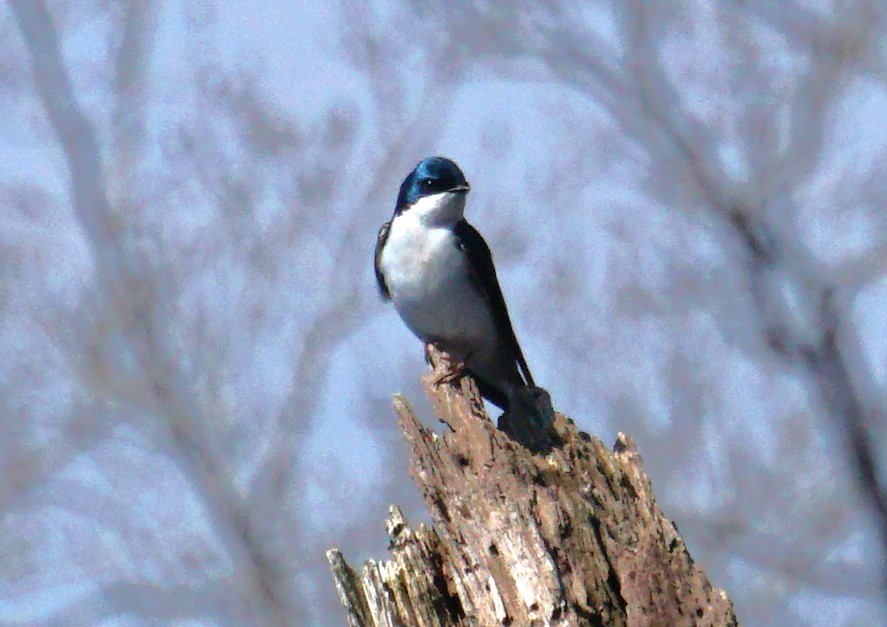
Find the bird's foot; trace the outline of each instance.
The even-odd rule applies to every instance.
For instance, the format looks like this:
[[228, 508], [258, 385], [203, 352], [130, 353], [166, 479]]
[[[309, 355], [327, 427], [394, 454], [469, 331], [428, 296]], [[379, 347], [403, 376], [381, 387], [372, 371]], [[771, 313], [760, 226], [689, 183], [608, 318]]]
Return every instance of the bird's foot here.
[[447, 357], [443, 361], [444, 371], [433, 379], [434, 386], [440, 386], [446, 384], [453, 384], [457, 382], [466, 375], [468, 369], [467, 364], [472, 354], [469, 352], [464, 358], [457, 360]]
[[424, 344], [424, 354], [425, 360], [427, 365], [431, 366], [433, 364], [431, 354], [431, 352], [435, 347], [434, 343], [428, 342]]

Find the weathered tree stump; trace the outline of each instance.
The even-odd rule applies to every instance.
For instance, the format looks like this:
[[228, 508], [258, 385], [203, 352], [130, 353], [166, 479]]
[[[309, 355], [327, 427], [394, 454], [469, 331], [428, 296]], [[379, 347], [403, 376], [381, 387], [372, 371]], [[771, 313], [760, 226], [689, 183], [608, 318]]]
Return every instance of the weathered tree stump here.
[[394, 402], [402, 431], [411, 451], [411, 475], [420, 487], [433, 516], [434, 528], [410, 529], [398, 508], [392, 506], [388, 526], [391, 562], [368, 561], [358, 577], [336, 548], [327, 553], [350, 626], [546, 625], [737, 625], [732, 604], [724, 591], [714, 588], [700, 569], [696, 567], [674, 525], [660, 513], [633, 441], [620, 433], [612, 452], [599, 440], [577, 430], [571, 421], [557, 413], [553, 426], [563, 443], [545, 454], [533, 454], [490, 423], [474, 383], [466, 378], [456, 385], [433, 386], [431, 374], [423, 378], [437, 414], [454, 431], [441, 436], [422, 426], [406, 400], [397, 396]]

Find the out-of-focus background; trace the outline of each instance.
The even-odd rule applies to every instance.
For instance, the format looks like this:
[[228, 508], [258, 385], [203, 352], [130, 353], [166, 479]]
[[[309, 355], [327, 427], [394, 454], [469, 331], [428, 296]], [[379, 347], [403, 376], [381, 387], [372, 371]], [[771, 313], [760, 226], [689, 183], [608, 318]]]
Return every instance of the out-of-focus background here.
[[400, 503], [415, 522], [427, 516], [406, 474], [406, 451], [397, 434], [389, 397], [400, 390], [427, 410], [416, 378], [425, 370], [421, 346], [376, 294], [370, 263], [377, 229], [392, 211], [399, 183], [421, 157], [440, 153], [458, 161], [472, 184], [467, 215], [491, 244], [517, 332], [536, 378], [580, 427], [610, 443], [621, 430], [637, 440], [660, 502], [713, 582], [729, 591], [746, 625], [885, 625], [887, 377], [887, 5], [879, 0], [464, 2], [19, 1], [0, 6], [0, 576], [0, 624], [107, 625], [331, 625], [344, 623], [322, 553], [336, 545], [354, 562], [385, 556], [384, 520], [388, 503]]

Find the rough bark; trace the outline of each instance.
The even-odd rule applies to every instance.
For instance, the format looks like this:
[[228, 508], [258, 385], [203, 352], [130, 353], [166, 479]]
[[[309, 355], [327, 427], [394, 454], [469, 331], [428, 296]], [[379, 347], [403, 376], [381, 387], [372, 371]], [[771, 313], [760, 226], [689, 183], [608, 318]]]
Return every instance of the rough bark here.
[[327, 553], [350, 626], [536, 625], [737, 625], [732, 604], [724, 591], [714, 588], [694, 563], [676, 529], [660, 512], [634, 443], [621, 433], [612, 452], [599, 440], [577, 430], [571, 421], [556, 413], [553, 427], [560, 441], [554, 449], [536, 455], [491, 424], [474, 383], [467, 378], [454, 385], [434, 386], [431, 374], [423, 379], [439, 419], [453, 430], [441, 436], [422, 426], [406, 399], [397, 396], [394, 402], [401, 429], [411, 451], [411, 475], [421, 488], [435, 525], [410, 529], [398, 508], [392, 507], [388, 525], [391, 561], [380, 563], [368, 561], [358, 577], [336, 548]]

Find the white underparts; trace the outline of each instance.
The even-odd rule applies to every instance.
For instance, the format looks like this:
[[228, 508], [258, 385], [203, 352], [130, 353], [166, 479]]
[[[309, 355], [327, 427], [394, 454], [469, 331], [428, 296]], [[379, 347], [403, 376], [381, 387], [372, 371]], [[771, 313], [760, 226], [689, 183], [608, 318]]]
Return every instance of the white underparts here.
[[425, 341], [447, 341], [460, 344], [488, 343], [496, 335], [486, 301], [471, 281], [467, 259], [451, 229], [446, 227], [430, 227], [422, 224], [421, 214], [408, 211], [393, 219], [381, 260], [382, 270], [395, 307], [411, 331]]
[[464, 193], [443, 192], [421, 198], [402, 213], [401, 217], [408, 215], [426, 226], [452, 226], [461, 219], [463, 215], [466, 197]]
[[473, 281], [467, 256], [460, 247], [452, 228], [461, 217], [464, 206], [464, 195], [440, 194], [423, 199], [393, 218], [380, 261], [380, 265], [394, 306], [407, 327], [424, 342], [435, 342], [459, 361], [470, 355], [468, 366], [492, 385], [509, 395], [515, 380], [520, 380], [513, 361], [503, 356], [489, 303]]

